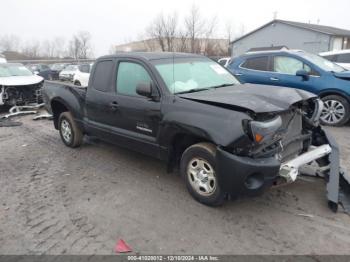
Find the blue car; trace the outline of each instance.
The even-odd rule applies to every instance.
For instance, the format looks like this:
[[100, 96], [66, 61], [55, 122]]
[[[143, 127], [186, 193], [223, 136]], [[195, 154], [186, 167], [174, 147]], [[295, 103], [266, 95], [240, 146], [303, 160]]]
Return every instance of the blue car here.
[[324, 102], [324, 108], [321, 117], [322, 124], [334, 126], [341, 126], [348, 122], [350, 117], [350, 72], [342, 67], [319, 56], [302, 51], [294, 50], [285, 50], [281, 51], [251, 52], [234, 59], [227, 67], [242, 83], [250, 83], [290, 87], [305, 90], [316, 94], [320, 96]]

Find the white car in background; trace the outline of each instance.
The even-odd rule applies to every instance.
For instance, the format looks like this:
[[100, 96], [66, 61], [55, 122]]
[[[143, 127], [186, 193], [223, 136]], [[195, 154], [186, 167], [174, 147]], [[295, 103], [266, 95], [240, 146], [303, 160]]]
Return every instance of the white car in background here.
[[43, 77], [36, 75], [34, 75], [31, 71], [21, 64], [17, 63], [0, 63], [0, 106], [9, 106], [24, 105], [41, 103], [42, 101], [41, 89], [43, 85], [44, 81]]
[[0, 54], [0, 63], [7, 63], [7, 61], [5, 57], [4, 56]]
[[75, 74], [77, 73], [78, 69], [78, 65], [67, 65], [59, 74], [59, 80], [64, 81], [68, 81], [72, 82]]
[[74, 85], [85, 87], [87, 88], [90, 75], [91, 69], [93, 65], [93, 63], [89, 63], [87, 64], [80, 64], [78, 67], [78, 69], [74, 75], [73, 80]]
[[225, 57], [220, 59], [218, 61], [216, 61], [224, 67], [227, 67], [229, 64], [231, 60], [231, 57]]
[[348, 50], [341, 50], [326, 52], [320, 53], [319, 55], [330, 61], [331, 61], [343, 67], [348, 70], [350, 70], [350, 49], [346, 49]]

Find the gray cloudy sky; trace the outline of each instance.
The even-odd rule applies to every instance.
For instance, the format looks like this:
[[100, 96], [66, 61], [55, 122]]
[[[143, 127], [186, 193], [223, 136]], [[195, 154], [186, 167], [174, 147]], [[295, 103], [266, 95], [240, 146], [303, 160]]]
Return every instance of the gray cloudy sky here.
[[239, 33], [244, 25], [245, 33], [271, 20], [274, 10], [278, 12], [277, 18], [281, 19], [317, 23], [318, 18], [321, 24], [343, 28], [350, 29], [350, 21], [349, 16], [350, 0], [296, 0], [292, 1], [274, 0], [246, 0], [242, 1], [226, 0], [131, 0], [1, 0], [0, 9], [0, 35], [7, 34], [14, 34], [25, 40], [43, 40], [60, 36], [67, 40], [76, 32], [82, 30], [89, 31], [92, 35], [95, 56], [106, 54], [112, 44], [119, 44], [134, 40], [138, 40], [143, 33], [145, 28], [156, 15], [161, 12], [168, 13], [177, 12], [180, 19], [187, 14], [189, 9], [193, 3], [199, 7], [203, 17], [217, 16], [219, 20], [218, 30], [216, 36], [223, 37], [225, 33], [225, 24], [230, 21]]

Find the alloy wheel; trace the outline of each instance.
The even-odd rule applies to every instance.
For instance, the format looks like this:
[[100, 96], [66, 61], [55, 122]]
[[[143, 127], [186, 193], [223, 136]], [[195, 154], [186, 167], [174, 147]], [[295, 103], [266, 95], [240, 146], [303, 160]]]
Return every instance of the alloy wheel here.
[[345, 116], [345, 108], [343, 104], [339, 101], [335, 100], [328, 100], [324, 101], [324, 107], [321, 116], [321, 120], [325, 123], [331, 125], [333, 125], [339, 123]]

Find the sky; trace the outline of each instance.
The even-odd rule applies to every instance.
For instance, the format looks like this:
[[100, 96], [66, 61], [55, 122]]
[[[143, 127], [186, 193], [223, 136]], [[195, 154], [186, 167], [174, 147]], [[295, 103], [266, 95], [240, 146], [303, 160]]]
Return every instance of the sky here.
[[230, 23], [237, 35], [244, 31], [246, 33], [272, 20], [276, 11], [277, 19], [316, 23], [343, 28], [350, 29], [349, 11], [350, 7], [350, 0], [288, 0], [247, 0], [241, 1], [227, 0], [107, 0], [0, 0], [0, 35], [9, 34], [18, 35], [21, 39], [30, 41], [35, 40], [43, 41], [57, 37], [63, 37], [68, 41], [71, 36], [79, 31], [89, 31], [92, 36], [92, 44], [95, 57], [109, 53], [111, 46], [137, 40], [145, 36], [145, 29], [159, 13], [170, 14], [176, 11], [180, 21], [187, 15], [192, 5], [197, 5], [203, 18], [217, 17], [218, 21], [217, 29], [215, 33], [216, 37], [225, 37], [225, 24]]

